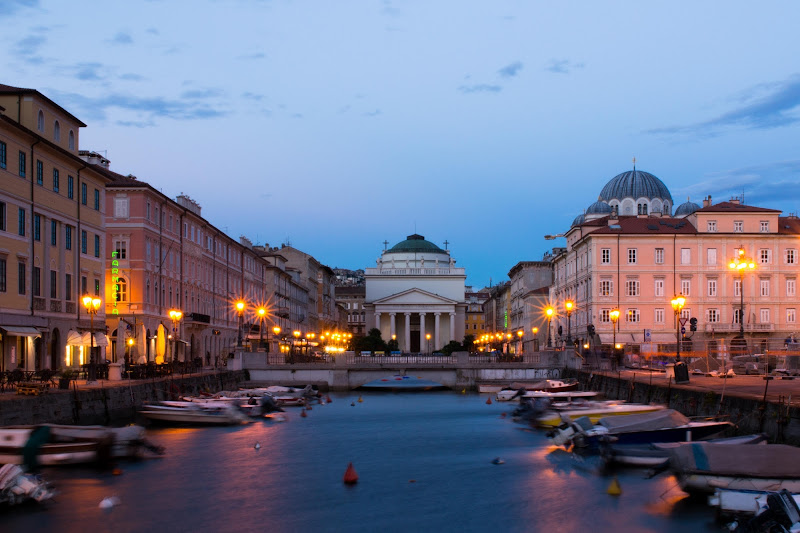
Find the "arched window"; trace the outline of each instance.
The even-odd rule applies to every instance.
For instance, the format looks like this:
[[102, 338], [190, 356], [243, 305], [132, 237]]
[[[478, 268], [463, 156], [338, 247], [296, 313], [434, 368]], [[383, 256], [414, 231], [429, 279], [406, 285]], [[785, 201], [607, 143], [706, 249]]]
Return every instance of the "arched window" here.
[[56, 142], [60, 142], [60, 124], [58, 120], [57, 119], [54, 123], [54, 139]]
[[37, 128], [40, 132], [44, 132], [45, 128], [45, 123], [44, 114], [42, 110], [39, 110], [38, 115], [37, 124]]
[[75, 147], [75, 138], [73, 130], [70, 130], [68, 136], [69, 149], [74, 151]]
[[648, 205], [644, 203], [639, 203], [637, 206], [639, 215], [647, 215], [648, 213]]
[[122, 277], [117, 277], [115, 282], [114, 291], [115, 301], [120, 302], [127, 302], [127, 280]]

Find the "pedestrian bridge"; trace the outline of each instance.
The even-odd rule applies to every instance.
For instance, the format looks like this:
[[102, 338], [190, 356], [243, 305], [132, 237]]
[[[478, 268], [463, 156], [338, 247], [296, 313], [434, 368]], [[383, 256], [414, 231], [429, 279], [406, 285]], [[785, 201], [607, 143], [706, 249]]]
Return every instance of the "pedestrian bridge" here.
[[465, 352], [457, 352], [450, 356], [417, 354], [382, 356], [362, 356], [349, 352], [318, 357], [292, 357], [288, 355], [238, 351], [228, 362], [228, 370], [248, 370], [250, 377], [250, 383], [266, 385], [278, 384], [290, 386], [310, 384], [321, 385], [325, 384], [332, 390], [352, 390], [370, 381], [393, 375], [412, 375], [437, 382], [454, 389], [475, 389], [481, 383], [501, 383], [559, 378], [565, 368], [581, 368], [583, 361], [577, 354], [563, 351], [543, 351], [520, 355], [500, 356], [478, 355]]

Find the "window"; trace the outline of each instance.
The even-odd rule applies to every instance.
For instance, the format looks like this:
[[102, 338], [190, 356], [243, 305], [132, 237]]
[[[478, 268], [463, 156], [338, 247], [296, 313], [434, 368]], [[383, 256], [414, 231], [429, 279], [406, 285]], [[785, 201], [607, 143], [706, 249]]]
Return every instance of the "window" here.
[[51, 239], [51, 246], [56, 246], [57, 244], [57, 221], [51, 219], [51, 227], [50, 231]]
[[760, 221], [760, 232], [763, 233], [768, 233], [769, 231], [769, 222], [767, 221]]
[[637, 263], [637, 249], [629, 248], [628, 251], [628, 264], [633, 264]]
[[87, 252], [87, 233], [85, 230], [81, 230], [81, 253], [86, 254]]
[[707, 251], [707, 264], [710, 265], [716, 265], [717, 263], [717, 250], [714, 248], [708, 248]]
[[688, 320], [691, 316], [691, 309], [687, 308], [683, 308], [681, 311], [680, 316], [681, 318], [685, 318]]
[[734, 279], [734, 295], [735, 297], [739, 297], [741, 296], [742, 286], [742, 280], [738, 279]]
[[18, 173], [20, 177], [26, 177], [26, 156], [25, 152], [21, 151], [19, 151], [19, 168]]
[[794, 308], [787, 308], [786, 317], [786, 322], [789, 323], [795, 323], [796, 321], [796, 309]]
[[785, 256], [786, 260], [786, 264], [796, 264], [797, 262], [797, 251], [794, 249], [787, 249], [786, 252]]
[[146, 219], [149, 221], [151, 218], [151, 205], [148, 201], [146, 204]]
[[656, 248], [655, 251], [655, 263], [658, 264], [663, 264], [664, 262], [664, 248]]
[[68, 225], [66, 226], [65, 227], [65, 249], [67, 250], [71, 250], [72, 248], [72, 229], [74, 229], [70, 226]]
[[5, 142], [0, 141], [0, 168], [4, 168], [3, 169], [7, 168], [7, 146]]
[[74, 199], [74, 177], [68, 175], [68, 189], [67, 193], [68, 199]]
[[6, 293], [7, 289], [7, 260], [4, 258], [0, 258], [0, 292]]
[[761, 264], [769, 264], [770, 262], [770, 250], [768, 249], [760, 249], [759, 252], [759, 259]]
[[707, 232], [711, 233], [712, 232], [717, 232], [717, 222], [715, 221], [707, 221]]
[[51, 269], [50, 274], [50, 299], [58, 299], [57, 293], [58, 295], [57, 286], [57, 272]]
[[629, 309], [627, 310], [626, 311], [626, 318], [627, 322], [634, 323], [638, 323], [640, 319], [639, 310], [637, 309]]
[[715, 323], [719, 322], [719, 320], [720, 316], [718, 311], [719, 310], [711, 308], [713, 309], [708, 309], [706, 315], [706, 321], [709, 323]]
[[100, 207], [100, 193], [98, 189], [94, 189], [94, 209], [99, 211]]
[[33, 223], [34, 241], [41, 241], [41, 215], [37, 214], [33, 214]]
[[25, 209], [19, 207], [18, 214], [18, 234], [21, 236], [25, 236], [26, 232], [26, 216]]
[[690, 296], [691, 292], [690, 290], [691, 286], [691, 280], [686, 279], [682, 279], [681, 282], [681, 293], [684, 297], [689, 296]]
[[44, 132], [45, 128], [45, 122], [44, 115], [42, 110], [38, 110], [37, 123], [37, 128], [40, 132]]
[[37, 160], [36, 163], [36, 184], [42, 186], [43, 184], [43, 164], [41, 160]]
[[22, 295], [26, 294], [26, 266], [24, 262], [18, 262], [18, 294]]
[[602, 323], [606, 323], [610, 322], [610, 309], [601, 309], [600, 314], [600, 322]]
[[0, 230], [5, 231], [6, 231], [7, 228], [6, 223], [6, 206], [5, 202], [0, 202]]
[[654, 322], [657, 323], [662, 324], [664, 323], [665, 315], [665, 309], [663, 308], [655, 308], [654, 311]]
[[40, 267], [34, 266], [32, 272], [32, 290], [33, 296], [37, 297], [41, 296], [41, 271]]
[[600, 296], [611, 296], [613, 293], [613, 282], [610, 280], [600, 280]]
[[734, 232], [739, 233], [743, 232], [743, 221], [734, 221]]
[[768, 324], [770, 321], [770, 310], [767, 308], [764, 308], [760, 309], [760, 323], [764, 324]]
[[87, 289], [87, 277], [82, 275], [81, 280], [81, 295], [86, 295], [88, 294]]
[[100, 256], [100, 236], [95, 234], [94, 237], [94, 256], [97, 258], [101, 257]]
[[739, 308], [735, 308], [734, 310], [733, 317], [733, 323], [738, 324], [742, 323], [742, 316], [741, 309]]
[[691, 262], [691, 249], [689, 248], [682, 248], [681, 251], [681, 264], [690, 264]]
[[121, 198], [115, 198], [114, 205], [114, 218], [128, 218], [129, 206], [129, 200], [126, 196]]
[[95, 279], [94, 282], [94, 292], [95, 296], [100, 296], [100, 283], [99, 279]]
[[763, 279], [761, 280], [760, 281], [760, 296], [765, 297], [769, 296], [769, 280], [767, 279]]
[[794, 297], [796, 294], [796, 280], [794, 279], [787, 279], [786, 282], [786, 296], [789, 297]]
[[709, 297], [716, 297], [717, 295], [717, 280], [715, 279], [709, 279], [707, 282], [708, 293], [707, 293]]
[[601, 264], [611, 264], [611, 249], [607, 248], [603, 248], [602, 250], [601, 248]]
[[664, 295], [664, 280], [662, 279], [656, 279], [654, 282], [654, 296], [659, 297], [663, 297]]
[[70, 130], [68, 136], [68, 145], [70, 150], [74, 150], [75, 148], [75, 138], [73, 130]]
[[638, 204], [637, 207], [637, 211], [639, 215], [647, 215], [648, 213], [648, 205], [646, 204]]
[[60, 124], [58, 120], [57, 119], [54, 123], [54, 140], [57, 142], [61, 141], [60, 140]]
[[126, 280], [122, 277], [117, 277], [115, 285], [115, 293], [114, 297], [117, 302], [127, 302], [127, 284]]
[[72, 278], [71, 274], [66, 274], [65, 277], [65, 300], [67, 301], [71, 301], [72, 299]]
[[114, 251], [116, 259], [126, 259], [127, 241], [117, 240], [114, 243]]
[[59, 170], [57, 169], [53, 169], [53, 191], [57, 193], [59, 192], [60, 185], [59, 180]]
[[81, 183], [81, 201], [82, 205], [87, 205], [87, 184], [85, 183]]
[[626, 280], [626, 296], [639, 296], [639, 280]]

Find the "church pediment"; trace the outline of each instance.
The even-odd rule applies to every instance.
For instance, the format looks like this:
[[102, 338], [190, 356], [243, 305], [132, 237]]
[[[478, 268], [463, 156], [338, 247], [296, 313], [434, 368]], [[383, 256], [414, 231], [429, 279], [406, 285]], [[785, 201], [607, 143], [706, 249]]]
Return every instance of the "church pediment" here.
[[442, 304], [453, 305], [459, 303], [454, 300], [416, 288], [414, 288], [382, 298], [373, 302], [375, 305], [398, 304], [428, 305], [433, 304]]

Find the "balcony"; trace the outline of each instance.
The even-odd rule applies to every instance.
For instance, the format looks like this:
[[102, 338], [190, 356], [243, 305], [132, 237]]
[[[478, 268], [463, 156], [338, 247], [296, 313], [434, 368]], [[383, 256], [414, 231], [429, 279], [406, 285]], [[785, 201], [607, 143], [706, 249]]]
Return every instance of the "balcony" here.
[[66, 305], [66, 313], [70, 314], [74, 314], [76, 311], [76, 304], [73, 302], [67, 302]]
[[50, 305], [50, 311], [53, 312], [58, 312], [60, 313], [62, 309], [62, 302], [59, 300], [51, 300]]
[[[741, 329], [739, 323], [705, 323], [705, 332], [724, 333], [737, 332]], [[744, 324], [744, 330], [747, 333], [762, 332], [770, 332], [775, 330], [774, 324], [762, 324]]]
[[44, 298], [34, 297], [33, 300], [33, 310], [40, 311], [44, 311], [46, 308], [46, 303]]
[[197, 313], [187, 313], [184, 318], [185, 322], [190, 322], [208, 324], [210, 323], [210, 316], [208, 315]]
[[284, 318], [288, 318], [290, 315], [290, 309], [287, 307], [276, 307], [275, 310], [274, 314], [279, 317]]

